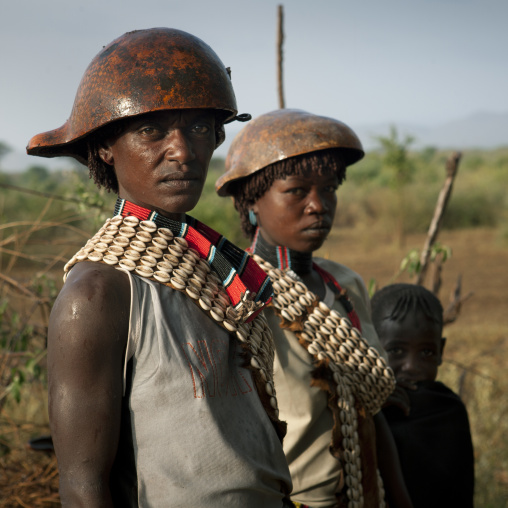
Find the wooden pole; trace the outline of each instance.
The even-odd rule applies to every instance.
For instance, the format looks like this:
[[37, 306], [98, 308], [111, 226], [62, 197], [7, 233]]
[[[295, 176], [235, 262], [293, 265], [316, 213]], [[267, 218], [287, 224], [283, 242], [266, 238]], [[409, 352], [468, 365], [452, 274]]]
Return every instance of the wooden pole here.
[[445, 182], [438, 197], [433, 218], [430, 224], [426, 240], [420, 259], [420, 264], [421, 268], [415, 284], [422, 284], [425, 278], [429, 262], [430, 252], [432, 247], [436, 240], [445, 210], [450, 197], [455, 177], [457, 173], [460, 160], [462, 154], [459, 152], [454, 152], [447, 161], [446, 166], [446, 177]]
[[284, 110], [285, 106], [283, 84], [283, 44], [284, 40], [283, 23], [283, 6], [278, 4], [278, 22], [277, 45], [277, 70], [278, 92], [279, 108]]

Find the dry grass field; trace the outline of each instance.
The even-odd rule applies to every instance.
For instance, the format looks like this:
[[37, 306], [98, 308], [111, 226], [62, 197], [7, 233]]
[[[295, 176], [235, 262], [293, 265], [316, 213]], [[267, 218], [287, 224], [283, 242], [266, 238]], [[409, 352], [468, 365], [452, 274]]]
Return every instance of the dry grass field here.
[[[476, 508], [508, 508], [508, 407], [506, 394], [508, 389], [508, 243], [500, 241], [495, 230], [484, 229], [441, 232], [439, 239], [441, 244], [451, 247], [453, 254], [443, 267], [443, 284], [439, 297], [446, 307], [458, 276], [462, 275], [463, 294], [473, 293], [464, 304], [457, 320], [445, 328], [447, 343], [444, 363], [440, 371], [440, 378], [463, 397], [469, 411], [476, 456]], [[20, 405], [10, 400], [0, 412], [0, 507], [48, 507], [59, 506], [57, 492], [58, 477], [54, 455], [29, 450], [25, 444], [31, 437], [48, 432], [45, 389], [40, 383], [24, 387]], [[375, 279], [379, 287], [389, 283], [398, 270], [401, 259], [413, 248], [422, 249], [425, 235], [407, 236], [404, 247], [396, 246], [389, 236], [378, 233], [374, 237], [371, 230], [355, 228], [335, 230], [318, 254], [347, 265], [359, 273], [368, 285], [369, 279]], [[408, 274], [403, 274], [397, 281], [409, 281]], [[61, 283], [60, 272], [56, 271], [56, 282]]]

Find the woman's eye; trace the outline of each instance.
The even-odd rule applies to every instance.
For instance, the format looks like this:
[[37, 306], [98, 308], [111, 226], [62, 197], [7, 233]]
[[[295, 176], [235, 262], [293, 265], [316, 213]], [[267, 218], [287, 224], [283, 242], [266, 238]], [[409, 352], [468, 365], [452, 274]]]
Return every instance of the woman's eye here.
[[305, 192], [305, 190], [301, 187], [295, 187], [288, 189], [286, 192], [290, 194], [299, 195], [303, 195]]
[[158, 131], [156, 127], [154, 126], [145, 126], [141, 128], [140, 127], [139, 132], [142, 134], [146, 136], [151, 136], [155, 135]]
[[198, 134], [208, 134], [211, 130], [210, 126], [204, 123], [198, 123], [200, 124], [195, 124], [191, 129], [192, 132]]

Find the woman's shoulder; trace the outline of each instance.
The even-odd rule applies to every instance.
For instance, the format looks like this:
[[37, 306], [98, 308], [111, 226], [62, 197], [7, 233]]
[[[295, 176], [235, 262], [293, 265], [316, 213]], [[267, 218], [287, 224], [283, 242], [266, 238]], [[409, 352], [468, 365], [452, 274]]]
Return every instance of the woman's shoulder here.
[[106, 264], [89, 262], [79, 262], [72, 267], [56, 300], [53, 313], [59, 312], [68, 312], [72, 311], [73, 315], [93, 310], [103, 315], [109, 315], [110, 320], [119, 309], [129, 306], [131, 290], [128, 275]]

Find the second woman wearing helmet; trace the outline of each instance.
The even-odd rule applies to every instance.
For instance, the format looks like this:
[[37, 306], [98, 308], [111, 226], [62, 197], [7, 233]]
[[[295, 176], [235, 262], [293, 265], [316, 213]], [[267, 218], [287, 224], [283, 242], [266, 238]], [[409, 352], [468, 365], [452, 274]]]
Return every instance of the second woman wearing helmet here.
[[272, 305], [264, 311], [274, 335], [276, 352], [274, 377], [279, 400], [280, 416], [289, 424], [284, 446], [293, 481], [292, 501], [314, 508], [385, 506], [385, 495], [377, 467], [386, 472], [384, 479], [390, 506], [411, 506], [397, 463], [386, 466], [387, 452], [393, 453], [395, 448], [384, 421], [377, 414], [394, 387], [394, 379], [370, 319], [368, 294], [360, 277], [346, 266], [312, 256], [325, 241], [333, 225], [337, 202], [336, 191], [345, 178], [346, 168], [364, 156], [361, 144], [354, 132], [340, 121], [299, 110], [281, 109], [260, 116], [246, 125], [233, 141], [226, 160], [226, 171], [216, 183], [216, 190], [221, 196], [231, 195], [240, 216], [243, 231], [252, 241], [249, 251], [270, 276], [275, 294]]

